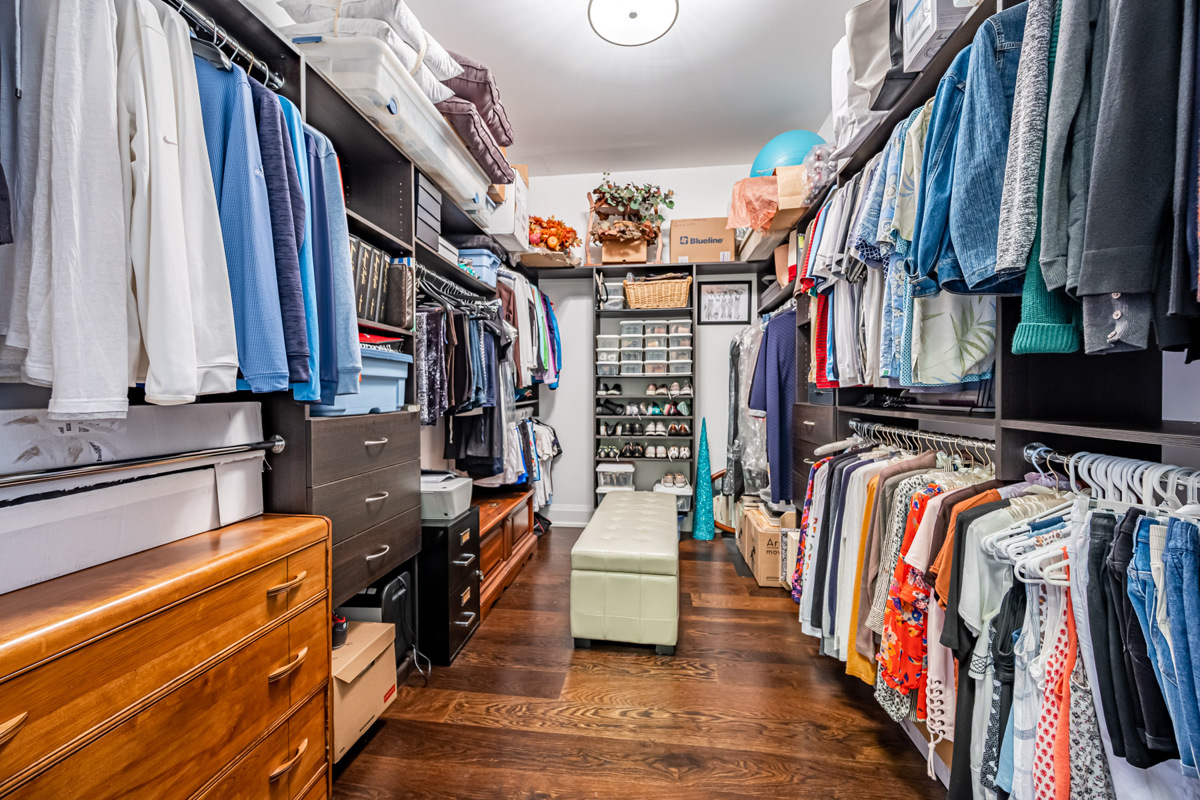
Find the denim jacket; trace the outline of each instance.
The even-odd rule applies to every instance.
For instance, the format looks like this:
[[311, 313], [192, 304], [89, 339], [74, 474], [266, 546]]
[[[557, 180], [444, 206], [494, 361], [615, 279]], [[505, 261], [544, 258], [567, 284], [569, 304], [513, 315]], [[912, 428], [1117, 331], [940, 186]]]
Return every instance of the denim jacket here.
[[922, 172], [923, 186], [918, 198], [916, 234], [905, 267], [915, 297], [931, 296], [939, 292], [938, 280], [953, 280], [962, 283], [962, 275], [951, 239], [949, 226], [950, 204], [958, 131], [971, 49], [969, 45], [958, 54], [941, 80], [937, 89], [925, 148]]
[[1013, 101], [1028, 4], [1022, 3], [988, 18], [976, 33], [971, 49], [957, 141], [950, 198], [950, 234], [966, 286], [971, 292], [1008, 294], [1021, 292], [1021, 276], [1002, 282], [997, 279], [996, 268], [1001, 200], [1007, 157]]

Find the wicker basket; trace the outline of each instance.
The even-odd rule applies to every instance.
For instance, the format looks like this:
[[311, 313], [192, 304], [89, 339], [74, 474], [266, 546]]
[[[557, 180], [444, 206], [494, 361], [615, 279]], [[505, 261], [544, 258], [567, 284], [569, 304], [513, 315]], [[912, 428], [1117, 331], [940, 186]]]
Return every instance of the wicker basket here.
[[624, 285], [627, 307], [631, 309], [654, 309], [683, 308], [688, 306], [692, 276], [687, 278], [651, 281], [624, 281]]

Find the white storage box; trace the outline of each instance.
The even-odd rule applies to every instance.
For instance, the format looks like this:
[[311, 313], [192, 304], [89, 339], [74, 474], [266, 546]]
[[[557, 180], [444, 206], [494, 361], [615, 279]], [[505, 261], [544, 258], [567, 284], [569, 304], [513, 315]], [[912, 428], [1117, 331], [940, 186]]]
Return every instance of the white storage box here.
[[519, 253], [527, 252], [530, 248], [529, 237], [528, 190], [519, 172], [513, 169], [514, 177], [513, 183], [506, 188], [504, 201], [492, 212], [485, 230], [510, 252]]
[[597, 362], [596, 367], [598, 376], [603, 377], [612, 377], [620, 374], [622, 364], [620, 367], [617, 363], [607, 362]]
[[490, 212], [487, 197], [490, 181], [446, 121], [401, 64], [397, 56], [380, 40], [367, 37], [342, 38], [324, 37], [317, 41], [304, 41], [313, 37], [299, 37], [303, 40], [296, 43], [310, 64], [322, 72], [337, 86], [425, 173], [461, 208], [486, 227], [489, 223]]
[[665, 486], [660, 482], [653, 487], [653, 491], [660, 493], [670, 494], [676, 496], [676, 508], [679, 513], [686, 513], [692, 510], [693, 489], [690, 485], [685, 487]]
[[439, 476], [422, 476], [421, 485], [421, 518], [425, 520], [455, 520], [469, 509], [473, 488], [473, 481], [466, 477], [446, 477], [439, 480]]
[[624, 292], [623, 282], [604, 282], [606, 298], [603, 304], [603, 308], [617, 310], [626, 308]]
[[620, 324], [620, 334], [623, 336], [640, 336], [643, 334], [644, 322], [640, 320], [623, 320]]
[[668, 335], [668, 325], [666, 321], [657, 321], [648, 321], [644, 323], [644, 335]]
[[633, 489], [633, 485], [635, 469], [634, 465], [626, 463], [608, 463], [596, 465], [597, 478], [597, 491], [616, 488]]
[[621, 348], [639, 349], [643, 347], [643, 341], [644, 337], [640, 335], [623, 335], [618, 337]]
[[669, 326], [669, 334], [676, 335], [691, 334], [692, 330], [692, 320], [680, 319], [678, 320], [670, 320], [668, 324]]
[[690, 347], [673, 347], [669, 349], [669, 361], [686, 361], [690, 362], [692, 359], [692, 348]]
[[644, 352], [645, 352], [645, 361], [668, 361], [668, 349], [664, 347], [647, 347]]
[[673, 361], [669, 362], [669, 371], [671, 374], [682, 375], [690, 375], [692, 372], [692, 361], [690, 360], [678, 361]]
[[598, 334], [596, 337], [596, 349], [618, 349], [621, 345], [621, 337], [617, 335], [612, 335]]
[[262, 480], [263, 452], [249, 452], [166, 465], [158, 465], [6, 489], [4, 499], [65, 490], [76, 491], [42, 500], [34, 500], [0, 509], [0, 594], [101, 564], [259, 515], [263, 510]]
[[596, 349], [597, 359], [597, 363], [606, 363], [619, 362], [624, 352], [618, 349]]
[[620, 351], [620, 360], [623, 362], [629, 361], [630, 362], [639, 362], [643, 360], [643, 350], [640, 348], [622, 348]]
[[623, 361], [620, 365], [619, 375], [628, 376], [639, 376], [643, 374], [642, 370], [643, 362], [639, 361]]
[[644, 347], [651, 348], [668, 348], [669, 338], [666, 334], [655, 334], [651, 335], [643, 336], [644, 342]]
[[668, 362], [664, 361], [647, 361], [643, 363], [644, 374], [649, 375], [657, 375], [668, 374]]
[[596, 500], [598, 506], [604, 499], [610, 492], [630, 492], [635, 491], [634, 487], [630, 486], [628, 487], [598, 487], [596, 493]]
[[960, 7], [952, 0], [903, 0], [903, 11], [904, 71], [917, 72], [924, 69], [953, 32], [970, 13], [972, 7]]
[[692, 347], [692, 337], [690, 333], [688, 334], [681, 334], [671, 335], [669, 338], [669, 347], [673, 348], [684, 347]]

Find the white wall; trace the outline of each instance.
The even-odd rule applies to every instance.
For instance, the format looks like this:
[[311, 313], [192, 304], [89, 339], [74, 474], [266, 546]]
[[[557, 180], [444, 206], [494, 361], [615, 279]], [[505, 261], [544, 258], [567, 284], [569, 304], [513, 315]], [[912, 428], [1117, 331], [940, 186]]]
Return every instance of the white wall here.
[[[557, 391], [541, 388], [542, 418], [556, 429], [564, 451], [554, 468], [555, 500], [548, 513], [555, 523], [573, 525], [586, 524], [594, 506], [593, 483], [594, 432], [590, 425], [594, 403], [593, 360], [593, 291], [590, 279], [554, 279], [551, 273], [543, 273], [538, 286], [553, 300], [560, 324], [565, 367]], [[676, 191], [676, 208], [666, 212], [668, 243], [670, 218], [718, 217], [727, 215], [733, 183], [749, 174], [749, 164], [705, 168], [656, 170], [612, 174], [613, 181], [651, 183]], [[701, 326], [696, 333], [696, 346], [701, 358], [694, 411], [697, 425], [707, 418], [712, 471], [724, 468], [728, 411], [728, 345], [740, 326]], [[584, 234], [588, 207], [585, 195], [601, 181], [601, 174], [581, 174], [531, 178], [529, 212], [542, 217], [557, 216]], [[754, 279], [744, 274], [706, 277], [703, 282], [719, 282], [724, 279]], [[757, 289], [751, 307], [757, 304]]]

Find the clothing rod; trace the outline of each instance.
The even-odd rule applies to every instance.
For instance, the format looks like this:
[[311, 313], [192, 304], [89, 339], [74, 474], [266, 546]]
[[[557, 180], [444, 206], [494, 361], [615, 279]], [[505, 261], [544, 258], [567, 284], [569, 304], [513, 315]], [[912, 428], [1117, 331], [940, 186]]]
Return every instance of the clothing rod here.
[[256, 67], [261, 70], [265, 78], [264, 85], [274, 90], [281, 89], [286, 80], [281, 75], [271, 70], [266, 62], [260, 59], [227, 33], [212, 17], [198, 10], [187, 0], [166, 0], [188, 20], [193, 27], [200, 27], [210, 34], [214, 43], [219, 47], [230, 46], [234, 49], [233, 57], [236, 58], [240, 55], [247, 59], [250, 65], [248, 73], [252, 74]]
[[957, 444], [961, 446], [991, 450], [996, 450], [996, 443], [992, 440], [938, 433], [909, 428], [904, 428], [865, 421], [858, 419], [851, 419], [850, 426], [855, 432], [868, 437], [874, 432], [913, 437], [925, 441]]
[[178, 463], [217, 456], [256, 451], [269, 451], [277, 454], [284, 451], [287, 442], [281, 437], [276, 435], [267, 440], [254, 443], [178, 453], [162, 456], [113, 461], [79, 467], [59, 468], [27, 473], [20, 473], [0, 476], [0, 488], [33, 484], [68, 478], [79, 477], [109, 472], [123, 471], [140, 467]]

